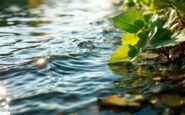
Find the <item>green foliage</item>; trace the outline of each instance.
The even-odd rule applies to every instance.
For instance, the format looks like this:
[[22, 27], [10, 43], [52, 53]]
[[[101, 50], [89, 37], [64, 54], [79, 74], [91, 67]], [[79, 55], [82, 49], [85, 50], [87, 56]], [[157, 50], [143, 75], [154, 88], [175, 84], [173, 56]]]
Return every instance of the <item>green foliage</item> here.
[[126, 33], [122, 35], [122, 45], [128, 44], [133, 45], [138, 44], [136, 43], [140, 40], [139, 39], [137, 35], [138, 34]]
[[120, 14], [117, 16], [116, 16], [112, 19], [114, 24], [119, 28], [126, 31], [131, 33], [135, 33], [139, 31], [144, 25], [144, 18], [141, 12], [136, 10], [131, 10], [124, 12]]
[[116, 49], [112, 55], [112, 56], [109, 61], [109, 64], [116, 63], [120, 61], [121, 60], [126, 61], [130, 61], [136, 56], [138, 52], [136, 48], [134, 46], [127, 44], [125, 44], [121, 46]]
[[166, 46], [170, 46], [174, 44], [176, 44], [175, 39], [174, 39], [170, 36], [172, 36], [172, 33], [170, 32], [171, 31], [165, 28], [163, 28], [163, 23], [161, 19], [157, 16], [156, 16], [151, 26], [150, 31], [150, 35], [149, 33], [150, 37], [150, 43], [153, 48], [157, 48]]
[[[178, 45], [179, 44], [185, 41], [183, 37], [185, 36], [184, 31], [185, 30], [180, 30], [176, 32], [172, 29], [174, 25], [175, 20], [179, 18], [180, 19], [182, 23], [181, 23], [185, 28], [185, 25], [183, 25], [182, 17], [178, 17], [180, 13], [181, 14], [185, 13], [185, 0], [178, 1], [176, 0], [126, 0], [124, 5], [127, 5], [126, 11], [112, 18], [113, 22], [115, 25], [117, 27], [124, 31], [125, 31], [122, 36], [121, 43], [122, 41], [122, 45], [116, 49], [114, 53], [112, 55], [109, 61], [109, 64], [116, 63], [122, 61], [133, 61], [144, 49], [149, 48], [155, 49]], [[156, 9], [160, 9], [158, 10], [164, 9], [168, 13], [156, 14], [151, 12], [151, 8], [156, 11]], [[139, 12], [138, 7], [138, 6], [142, 7]], [[133, 8], [128, 8], [128, 7], [132, 7]]]
[[182, 13], [185, 14], [185, 0], [170, 0], [172, 5], [176, 6], [174, 7], [178, 9], [176, 10], [178, 10]]
[[167, 8], [165, 7], [170, 7], [170, 0], [152, 0], [152, 4], [153, 8], [158, 9]]

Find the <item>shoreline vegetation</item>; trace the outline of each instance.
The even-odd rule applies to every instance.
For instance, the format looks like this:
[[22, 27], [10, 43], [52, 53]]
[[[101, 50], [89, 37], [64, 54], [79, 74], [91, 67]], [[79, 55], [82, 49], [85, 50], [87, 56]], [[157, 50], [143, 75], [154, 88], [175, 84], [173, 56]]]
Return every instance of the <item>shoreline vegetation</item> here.
[[123, 90], [123, 91], [107, 97], [98, 99], [98, 103], [101, 109], [107, 109], [116, 112], [118, 111], [132, 113], [138, 113], [139, 111], [148, 107], [156, 107], [161, 110], [156, 111], [154, 110], [156, 114], [184, 114], [185, 110], [183, 107], [185, 104], [185, 46], [185, 0], [124, 0], [121, 5], [123, 12], [112, 18], [112, 21], [116, 27], [123, 31], [122, 37], [120, 41], [121, 45], [114, 51], [108, 63], [111, 70], [115, 73], [123, 77], [118, 80], [114, 82], [116, 87]]

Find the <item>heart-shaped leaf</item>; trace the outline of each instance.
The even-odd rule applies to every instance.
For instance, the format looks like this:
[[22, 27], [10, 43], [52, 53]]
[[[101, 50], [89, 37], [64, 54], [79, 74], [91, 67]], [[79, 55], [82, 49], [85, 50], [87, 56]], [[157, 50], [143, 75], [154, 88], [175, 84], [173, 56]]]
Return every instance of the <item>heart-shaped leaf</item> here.
[[117, 27], [130, 33], [137, 33], [144, 25], [144, 17], [140, 11], [134, 10], [131, 10], [124, 12], [117, 16], [112, 19], [114, 23]]

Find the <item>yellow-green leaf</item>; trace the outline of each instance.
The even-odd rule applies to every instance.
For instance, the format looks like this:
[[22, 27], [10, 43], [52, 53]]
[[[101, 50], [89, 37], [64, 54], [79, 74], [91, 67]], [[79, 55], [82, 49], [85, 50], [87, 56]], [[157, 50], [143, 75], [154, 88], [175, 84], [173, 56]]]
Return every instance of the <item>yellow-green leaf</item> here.
[[128, 44], [132, 45], [136, 45], [138, 43], [139, 39], [137, 35], [138, 34], [126, 33], [122, 35], [122, 45]]
[[116, 49], [112, 55], [108, 63], [111, 64], [116, 63], [122, 61], [129, 61], [133, 59], [137, 54], [138, 53], [137, 49], [133, 46], [132, 46], [129, 44], [125, 44], [121, 46]]

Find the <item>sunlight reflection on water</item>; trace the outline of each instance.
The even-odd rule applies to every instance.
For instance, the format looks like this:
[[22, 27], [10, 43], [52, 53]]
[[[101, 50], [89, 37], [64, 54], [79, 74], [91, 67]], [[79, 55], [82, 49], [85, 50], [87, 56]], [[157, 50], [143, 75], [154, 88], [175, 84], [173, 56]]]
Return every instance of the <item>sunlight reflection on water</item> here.
[[37, 59], [36, 59], [35, 63], [37, 67], [44, 67], [47, 63], [47, 59], [45, 57], [41, 57]]
[[1, 85], [6, 83], [5, 82], [3, 83], [0, 82], [1, 86], [0, 84], [0, 115], [10, 115], [9, 108], [10, 110], [9, 103], [11, 100], [8, 96], [7, 98], [7, 93], [6, 88]]
[[[53, 115], [57, 111], [61, 112], [78, 111], [77, 108], [85, 108], [96, 101], [97, 96], [113, 92], [108, 89], [113, 85], [109, 82], [116, 78], [111, 76], [111, 73], [104, 61], [110, 53], [106, 51], [111, 49], [112, 43], [107, 41], [114, 37], [114, 33], [106, 36], [102, 28], [109, 27], [110, 25], [105, 17], [113, 11], [110, 0], [31, 0], [19, 2], [14, 0], [14, 4], [8, 0], [0, 0], [1, 1], [9, 1], [7, 6], [3, 6], [9, 11], [9, 13], [1, 11], [4, 15], [3, 21], [0, 20], [0, 36], [1, 40], [0, 45], [0, 64], [9, 65], [7, 70], [1, 72], [2, 77], [2, 81], [7, 81], [7, 84], [0, 84], [0, 115], [7, 115], [11, 114], [22, 115], [33, 115], [34, 113], [40, 115], [45, 113]], [[96, 108], [91, 110], [98, 111]]]

